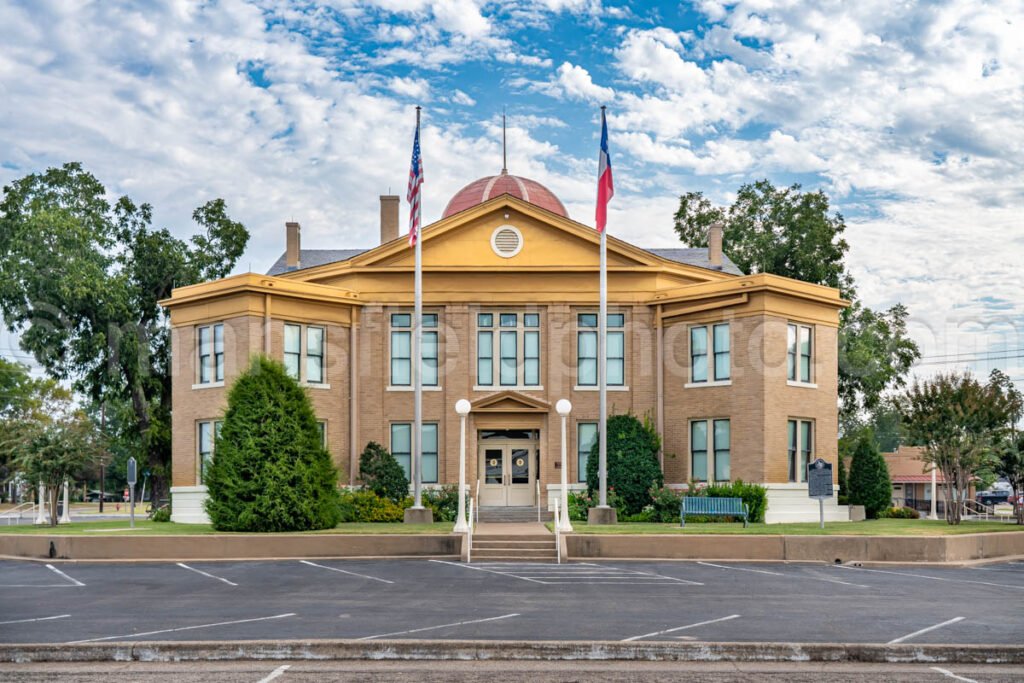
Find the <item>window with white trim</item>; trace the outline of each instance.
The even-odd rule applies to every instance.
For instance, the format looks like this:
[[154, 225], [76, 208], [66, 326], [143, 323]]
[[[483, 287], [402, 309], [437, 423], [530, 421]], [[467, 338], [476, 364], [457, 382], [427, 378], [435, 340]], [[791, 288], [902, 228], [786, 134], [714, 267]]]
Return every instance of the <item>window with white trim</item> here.
[[[390, 317], [390, 386], [412, 386], [412, 313], [393, 313]], [[422, 362], [421, 369], [423, 386], [438, 386], [439, 351], [438, 318], [437, 313], [422, 313], [423, 330], [422, 335]]]
[[713, 474], [713, 481], [731, 481], [731, 425], [729, 419], [704, 419], [690, 421], [691, 477], [692, 481], [709, 482], [709, 473]]
[[720, 382], [728, 381], [731, 376], [731, 357], [730, 326], [727, 322], [718, 324], [695, 326], [690, 328], [690, 351], [691, 383]]
[[198, 384], [206, 384], [224, 381], [224, 326], [222, 322], [210, 325], [197, 327], [198, 377]]
[[787, 331], [787, 380], [795, 382], [812, 383], [812, 363], [813, 327], [794, 323], [789, 323]]
[[209, 465], [213, 457], [216, 439], [219, 437], [223, 422], [219, 421], [201, 421], [197, 423], [197, 435], [198, 477], [201, 485], [205, 479], [205, 475]]
[[541, 386], [541, 368], [540, 313], [498, 312], [477, 313], [477, 370], [476, 385], [481, 386]]
[[577, 481], [582, 482], [586, 482], [587, 478], [587, 464], [590, 453], [598, 438], [598, 423], [594, 422], [578, 422], [577, 427]]
[[[598, 313], [580, 313], [577, 317], [577, 386], [598, 386]], [[625, 315], [621, 313], [609, 313], [607, 317], [606, 344], [606, 376], [608, 386], [623, 386], [625, 382]]]
[[[434, 423], [422, 423], [422, 483], [438, 483], [438, 425]], [[392, 454], [402, 467], [405, 473], [406, 478], [411, 481], [412, 447], [412, 439], [413, 423], [391, 423], [391, 450]]]
[[293, 323], [285, 323], [284, 330], [283, 361], [287, 374], [298, 381], [310, 384], [325, 384], [325, 328], [320, 326], [310, 326]]
[[813, 422], [809, 420], [789, 419], [787, 433], [788, 440], [789, 482], [806, 482], [807, 467], [813, 458]]

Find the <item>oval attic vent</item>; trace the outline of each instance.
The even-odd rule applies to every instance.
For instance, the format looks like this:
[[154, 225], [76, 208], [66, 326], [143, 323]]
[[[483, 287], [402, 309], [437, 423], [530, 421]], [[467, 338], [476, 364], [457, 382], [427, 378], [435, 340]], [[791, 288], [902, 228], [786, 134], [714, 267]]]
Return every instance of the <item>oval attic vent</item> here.
[[506, 225], [496, 229], [492, 235], [491, 240], [491, 244], [492, 248], [497, 255], [506, 258], [510, 258], [516, 255], [521, 251], [523, 244], [523, 239], [519, 230], [512, 226]]

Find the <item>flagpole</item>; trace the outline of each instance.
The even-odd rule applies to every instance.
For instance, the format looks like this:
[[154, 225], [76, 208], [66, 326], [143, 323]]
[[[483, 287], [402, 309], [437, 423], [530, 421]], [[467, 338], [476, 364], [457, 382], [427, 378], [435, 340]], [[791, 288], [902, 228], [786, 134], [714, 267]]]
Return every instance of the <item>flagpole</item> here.
[[[413, 508], [418, 509], [422, 508], [422, 246], [422, 223], [421, 218], [422, 196], [417, 203], [417, 231], [414, 249], [415, 253], [414, 280], [414, 301], [413, 346], [412, 352], [414, 363], [413, 369], [414, 385], [414, 425], [412, 437], [413, 455], [414, 500]], [[416, 124], [417, 136], [419, 138], [421, 106], [416, 106]]]
[[607, 237], [607, 229], [600, 232], [599, 285], [598, 359], [599, 401], [599, 507], [608, 507], [607, 498], [607, 369], [606, 346], [607, 320], [607, 255], [606, 251]]

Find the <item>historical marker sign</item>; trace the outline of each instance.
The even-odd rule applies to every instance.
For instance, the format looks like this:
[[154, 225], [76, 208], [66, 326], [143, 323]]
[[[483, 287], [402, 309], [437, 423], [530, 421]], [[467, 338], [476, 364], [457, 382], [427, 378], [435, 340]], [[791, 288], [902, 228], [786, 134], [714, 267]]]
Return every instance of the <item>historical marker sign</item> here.
[[833, 496], [833, 489], [832, 468], [831, 464], [819, 458], [813, 462], [808, 464], [808, 469], [807, 476], [809, 496], [812, 498], [827, 498]]
[[127, 465], [127, 482], [130, 486], [134, 486], [137, 482], [137, 465], [135, 457], [129, 457]]

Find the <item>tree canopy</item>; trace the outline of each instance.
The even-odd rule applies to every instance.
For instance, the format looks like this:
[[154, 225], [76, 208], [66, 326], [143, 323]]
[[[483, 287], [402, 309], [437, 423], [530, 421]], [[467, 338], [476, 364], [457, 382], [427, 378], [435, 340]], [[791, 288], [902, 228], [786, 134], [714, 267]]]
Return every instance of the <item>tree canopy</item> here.
[[122, 196], [111, 203], [105, 186], [76, 162], [18, 179], [4, 187], [0, 210], [0, 312], [9, 328], [20, 333], [20, 345], [34, 356], [52, 379], [69, 380], [91, 402], [120, 401], [131, 407], [133, 419], [127, 435], [138, 443], [154, 479], [154, 500], [165, 496], [170, 464], [170, 346], [166, 314], [157, 302], [169, 296], [173, 288], [227, 275], [243, 252], [249, 236], [244, 226], [229, 218], [224, 200], [214, 199], [195, 210], [192, 216], [200, 230], [187, 242], [174, 237], [167, 229], [152, 227], [152, 207]]
[[769, 273], [836, 288], [853, 304], [841, 313], [839, 333], [839, 386], [841, 426], [846, 433], [862, 425], [865, 413], [879, 404], [887, 393], [905, 386], [907, 373], [920, 355], [917, 345], [907, 334], [907, 309], [899, 304], [879, 313], [857, 301], [855, 281], [844, 262], [849, 248], [844, 236], [846, 225], [842, 214], [830, 212], [829, 198], [822, 191], [806, 192], [798, 183], [786, 188], [777, 188], [767, 179], [741, 186], [733, 203], [727, 207], [715, 206], [702, 192], [690, 192], [681, 196], [679, 208], [674, 217], [675, 229], [681, 240], [693, 247], [707, 247], [708, 228], [716, 222], [724, 226], [723, 251], [745, 273]]

